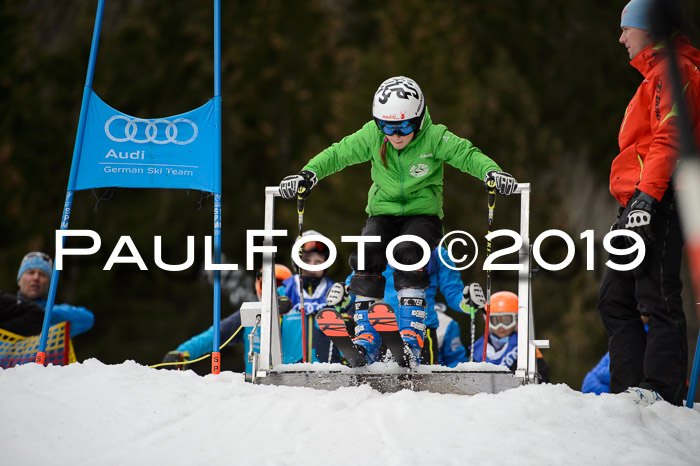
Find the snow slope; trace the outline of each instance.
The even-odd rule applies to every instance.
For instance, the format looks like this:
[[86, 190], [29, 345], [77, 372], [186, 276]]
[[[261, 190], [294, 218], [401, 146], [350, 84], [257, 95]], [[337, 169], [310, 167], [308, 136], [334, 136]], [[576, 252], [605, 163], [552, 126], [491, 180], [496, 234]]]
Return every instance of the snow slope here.
[[331, 392], [300, 388], [254, 385], [244, 382], [242, 374], [232, 373], [201, 377], [194, 373], [151, 369], [132, 362], [109, 366], [94, 359], [64, 367], [42, 367], [32, 364], [0, 371], [0, 465], [126, 465], [259, 464], [270, 465], [424, 465], [503, 464], [662, 465], [700, 464], [700, 410], [672, 406], [664, 402], [644, 408], [614, 395], [584, 395], [564, 385], [525, 386], [494, 395], [458, 396], [406, 391], [385, 395], [366, 387], [350, 387]]

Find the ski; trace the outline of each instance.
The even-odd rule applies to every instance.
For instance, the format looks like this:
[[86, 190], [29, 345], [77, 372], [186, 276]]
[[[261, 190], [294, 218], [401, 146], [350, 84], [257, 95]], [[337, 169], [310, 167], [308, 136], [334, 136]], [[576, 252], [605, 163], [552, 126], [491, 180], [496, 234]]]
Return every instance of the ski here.
[[333, 344], [337, 346], [343, 356], [351, 367], [359, 367], [367, 365], [367, 361], [364, 356], [353, 343], [343, 319], [335, 309], [327, 308], [320, 311], [316, 318], [317, 324], [321, 331], [332, 340]]
[[410, 349], [404, 342], [399, 331], [397, 319], [394, 309], [389, 304], [379, 301], [370, 306], [368, 315], [371, 324], [380, 335], [383, 343], [390, 351], [396, 362], [402, 367], [411, 367], [413, 359]]

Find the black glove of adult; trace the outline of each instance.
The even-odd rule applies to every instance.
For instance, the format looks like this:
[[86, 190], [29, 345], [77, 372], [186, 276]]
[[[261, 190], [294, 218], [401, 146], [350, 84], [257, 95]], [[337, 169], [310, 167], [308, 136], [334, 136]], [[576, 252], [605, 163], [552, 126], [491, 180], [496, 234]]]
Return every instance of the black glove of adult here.
[[279, 185], [281, 197], [288, 200], [295, 199], [299, 196], [301, 196], [303, 200], [307, 198], [312, 188], [317, 184], [318, 180], [315, 172], [304, 170], [295, 175], [291, 175], [284, 178]]
[[[164, 363], [185, 362], [189, 361], [190, 355], [188, 352], [174, 351], [169, 351], [165, 356], [162, 362]], [[174, 369], [183, 369], [184, 365], [182, 363], [177, 365], [173, 365], [165, 366], [165, 368]]]
[[[658, 201], [651, 196], [637, 189], [636, 190], [618, 219], [618, 228], [623, 228], [638, 233], [642, 238], [646, 244], [651, 244], [655, 239], [651, 229], [651, 219]], [[626, 238], [628, 243], [633, 243], [632, 238]]]
[[292, 304], [290, 299], [286, 296], [279, 296], [278, 299], [278, 312], [280, 316], [285, 314], [289, 312], [292, 308]]
[[463, 289], [463, 298], [460, 304], [460, 309], [464, 312], [470, 314], [472, 309], [479, 310], [485, 309], [486, 299], [482, 289], [479, 284], [475, 282], [468, 285]]
[[502, 195], [509, 195], [516, 191], [517, 186], [517, 182], [513, 176], [505, 172], [493, 170], [486, 173], [484, 180], [484, 186], [486, 191], [490, 191], [489, 185], [491, 181], [495, 182], [496, 191]]
[[328, 290], [326, 294], [326, 304], [331, 307], [342, 306], [347, 299], [349, 298], [349, 294], [347, 290], [347, 285], [340, 283], [334, 283]]

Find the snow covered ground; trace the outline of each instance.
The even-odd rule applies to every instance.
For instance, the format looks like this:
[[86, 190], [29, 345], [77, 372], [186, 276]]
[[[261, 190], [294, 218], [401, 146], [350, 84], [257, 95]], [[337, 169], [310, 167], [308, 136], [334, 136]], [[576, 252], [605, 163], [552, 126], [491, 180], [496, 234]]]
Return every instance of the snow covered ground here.
[[672, 406], [664, 402], [645, 407], [613, 395], [583, 395], [564, 385], [525, 386], [494, 395], [458, 396], [406, 391], [385, 395], [366, 387], [350, 387], [331, 392], [302, 388], [251, 385], [237, 372], [201, 377], [194, 373], [151, 369], [132, 362], [109, 366], [94, 359], [64, 367], [42, 367], [32, 364], [0, 371], [0, 465], [186, 465], [203, 464], [326, 465], [422, 465], [504, 464], [659, 465], [700, 464], [700, 410]]

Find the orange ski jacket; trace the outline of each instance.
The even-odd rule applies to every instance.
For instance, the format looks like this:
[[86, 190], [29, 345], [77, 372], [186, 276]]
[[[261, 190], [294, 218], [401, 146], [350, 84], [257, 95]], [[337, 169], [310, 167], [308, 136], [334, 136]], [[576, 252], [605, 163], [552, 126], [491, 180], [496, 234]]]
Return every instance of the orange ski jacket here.
[[[612, 162], [610, 177], [610, 192], [622, 206], [626, 205], [636, 188], [659, 200], [663, 197], [678, 159], [680, 141], [677, 125], [677, 110], [669, 70], [669, 62], [667, 42], [663, 41], [645, 48], [629, 63], [643, 74], [644, 79], [628, 106], [619, 133], [620, 154]], [[700, 51], [692, 46], [686, 36], [678, 35], [672, 39], [681, 73], [683, 89], [696, 141], [700, 133]]]

